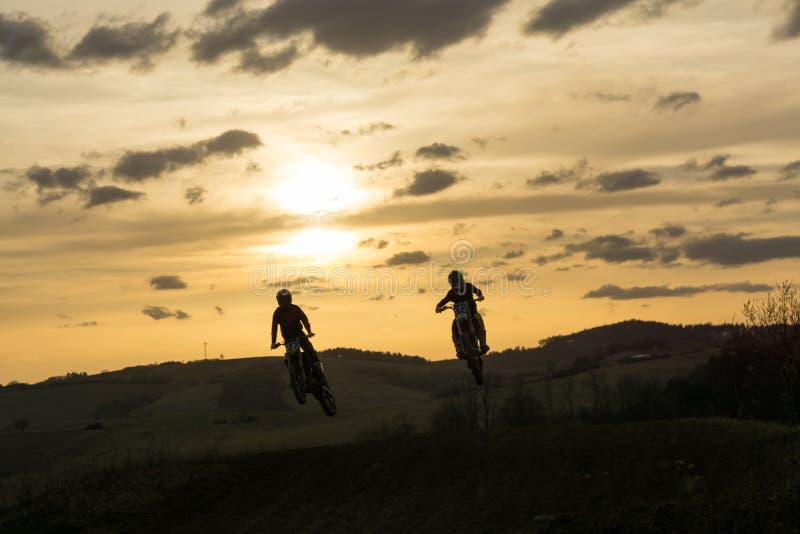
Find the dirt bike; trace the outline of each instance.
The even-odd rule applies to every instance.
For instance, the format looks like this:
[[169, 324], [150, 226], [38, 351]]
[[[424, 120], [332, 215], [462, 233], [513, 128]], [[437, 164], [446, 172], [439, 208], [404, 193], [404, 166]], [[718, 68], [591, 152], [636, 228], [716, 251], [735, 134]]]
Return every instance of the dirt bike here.
[[337, 410], [335, 399], [331, 390], [327, 383], [321, 382], [314, 376], [311, 365], [305, 352], [301, 350], [300, 339], [293, 338], [277, 345], [285, 345], [286, 351], [284, 361], [289, 371], [290, 385], [299, 404], [305, 405], [307, 393], [311, 393], [319, 402], [325, 413], [330, 416], [334, 416]]
[[456, 335], [456, 348], [457, 356], [461, 359], [466, 359], [469, 368], [473, 374], [477, 385], [484, 385], [483, 373], [483, 366], [477, 333], [475, 331], [472, 315], [468, 302], [460, 302], [449, 306], [444, 306], [441, 310], [450, 309], [454, 310], [455, 315]]

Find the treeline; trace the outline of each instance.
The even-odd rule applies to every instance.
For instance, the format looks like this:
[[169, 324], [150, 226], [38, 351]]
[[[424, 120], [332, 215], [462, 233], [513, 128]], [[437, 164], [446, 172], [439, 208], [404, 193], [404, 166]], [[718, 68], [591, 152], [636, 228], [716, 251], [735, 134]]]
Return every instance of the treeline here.
[[324, 350], [319, 353], [322, 358], [337, 358], [366, 361], [374, 361], [417, 365], [423, 365], [429, 363], [426, 359], [419, 356], [406, 355], [398, 352], [387, 352], [363, 350], [358, 349], [337, 347], [337, 348], [328, 349]]
[[659, 322], [636, 320], [628, 320], [617, 323], [588, 329], [573, 334], [548, 337], [540, 341], [540, 347], [546, 347], [557, 345], [562, 345], [576, 342], [606, 344], [610, 346], [617, 344], [627, 348], [618, 350], [636, 350], [658, 344], [693, 341], [723, 340], [729, 338], [732, 332], [733, 325], [696, 324], [692, 325], [673, 325]]

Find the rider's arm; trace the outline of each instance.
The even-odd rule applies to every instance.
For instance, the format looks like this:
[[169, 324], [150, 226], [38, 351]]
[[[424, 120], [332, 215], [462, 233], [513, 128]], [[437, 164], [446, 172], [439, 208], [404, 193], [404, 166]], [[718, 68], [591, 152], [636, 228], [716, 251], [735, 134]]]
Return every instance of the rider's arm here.
[[300, 320], [309, 335], [312, 334], [312, 329], [311, 331], [310, 323], [306, 315], [302, 309], [298, 307]]
[[479, 301], [484, 299], [484, 297], [482, 293], [481, 290], [474, 285], [472, 285], [472, 290], [475, 295], [477, 295]]
[[273, 315], [271, 329], [271, 345], [275, 345], [277, 338], [277, 334], [278, 320], [277, 316], [278, 310], [276, 309]]
[[436, 309], [439, 310], [452, 300], [451, 290], [446, 294], [444, 298], [439, 301], [436, 306]]

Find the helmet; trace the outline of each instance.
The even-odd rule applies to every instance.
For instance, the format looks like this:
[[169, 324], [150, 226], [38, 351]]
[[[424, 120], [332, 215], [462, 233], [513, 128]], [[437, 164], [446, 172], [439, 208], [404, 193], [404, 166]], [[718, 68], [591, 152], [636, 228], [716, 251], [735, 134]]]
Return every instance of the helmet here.
[[451, 287], [462, 287], [465, 283], [464, 278], [461, 272], [457, 270], [454, 270], [449, 273], [448, 278], [449, 284], [450, 282]]
[[289, 290], [284, 288], [284, 289], [279, 290], [276, 296], [279, 305], [284, 306], [282, 305], [287, 305], [292, 303], [292, 295]]

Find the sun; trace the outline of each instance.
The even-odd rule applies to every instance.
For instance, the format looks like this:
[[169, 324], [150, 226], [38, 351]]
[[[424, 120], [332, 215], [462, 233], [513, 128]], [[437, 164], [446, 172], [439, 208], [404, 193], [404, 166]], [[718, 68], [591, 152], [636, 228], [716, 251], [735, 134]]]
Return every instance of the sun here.
[[320, 213], [342, 211], [356, 206], [365, 201], [368, 196], [366, 192], [357, 188], [348, 172], [343, 169], [332, 164], [319, 162], [304, 162], [289, 165], [282, 174], [287, 177], [275, 186], [271, 193], [287, 212], [302, 215], [310, 215]]

